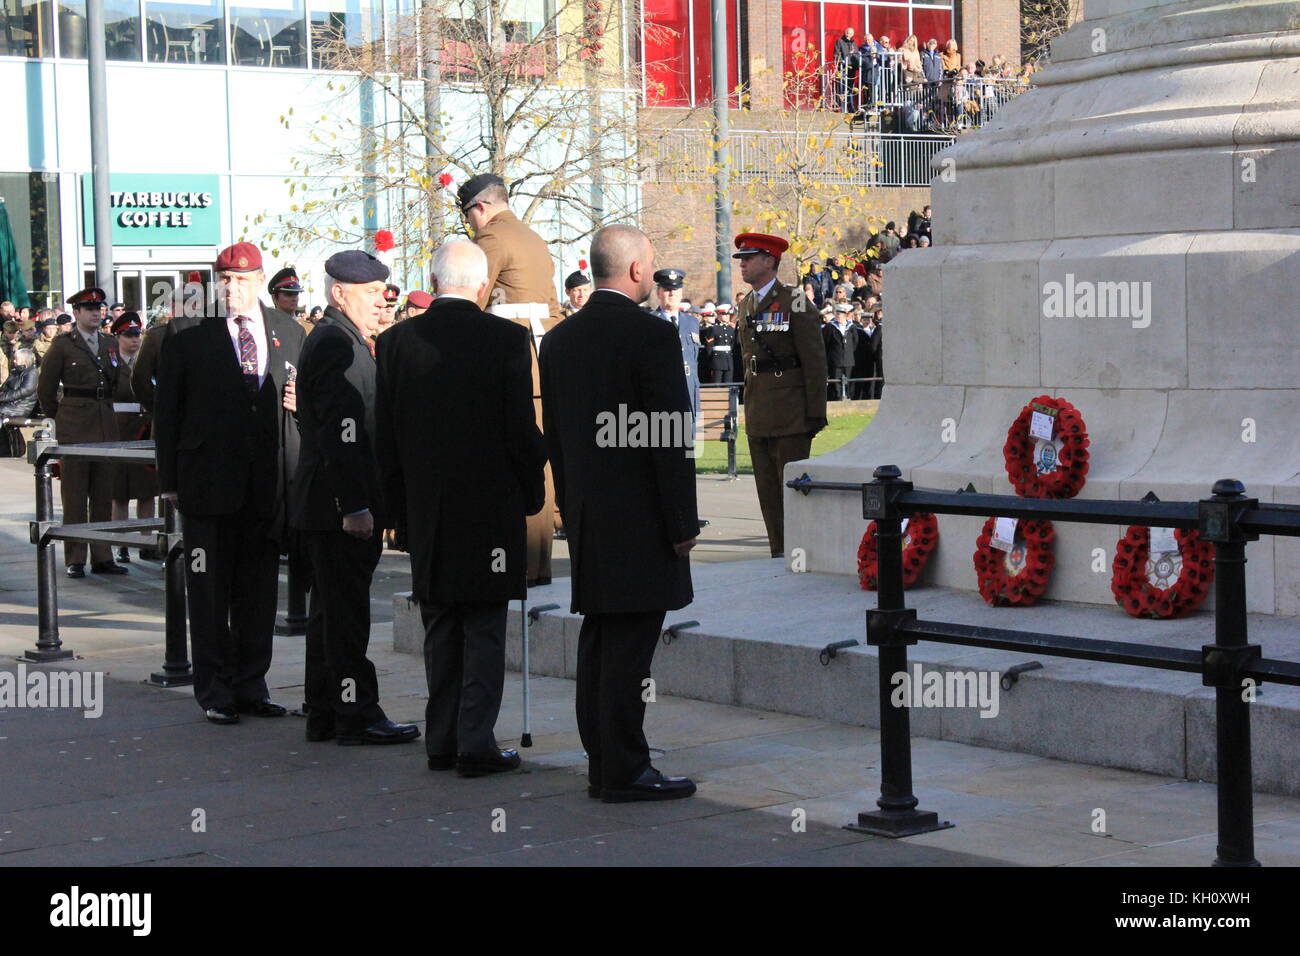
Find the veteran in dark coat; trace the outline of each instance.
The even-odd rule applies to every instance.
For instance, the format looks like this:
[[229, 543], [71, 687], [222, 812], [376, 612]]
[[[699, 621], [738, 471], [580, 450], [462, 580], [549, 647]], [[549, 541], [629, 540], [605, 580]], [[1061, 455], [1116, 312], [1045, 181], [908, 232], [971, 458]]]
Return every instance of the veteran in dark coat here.
[[[87, 288], [68, 298], [74, 310], [74, 328], [54, 341], [41, 364], [38, 388], [39, 405], [43, 415], [54, 418], [56, 440], [62, 444], [108, 442], [120, 439], [112, 402], [120, 367], [114, 338], [98, 331], [107, 294], [97, 288]], [[111, 521], [113, 483], [117, 468], [113, 462], [60, 461], [61, 492], [64, 524]], [[114, 561], [109, 543], [97, 543], [90, 545], [91, 569], [94, 573], [125, 574], [128, 570]], [[68, 541], [63, 544], [68, 577], [84, 578], [87, 543]]]
[[382, 551], [382, 533], [389, 523], [380, 484], [375, 445], [376, 370], [372, 339], [387, 307], [385, 283], [390, 269], [373, 256], [362, 251], [345, 251], [330, 256], [325, 265], [329, 304], [322, 320], [302, 346], [297, 375], [297, 416], [302, 445], [290, 500], [290, 525], [299, 532], [312, 573], [311, 602], [306, 637], [305, 694], [308, 714], [306, 732], [308, 741], [336, 740], [345, 745], [402, 743], [419, 737], [417, 726], [390, 721], [380, 705], [377, 673], [366, 655], [370, 631], [370, 585]]
[[475, 304], [488, 280], [488, 263], [481, 249], [466, 240], [453, 240], [436, 251], [430, 266], [437, 296], [427, 310], [387, 331], [378, 341], [378, 449], [385, 493], [400, 540], [411, 555], [413, 597], [418, 601], [425, 630], [424, 653], [429, 692], [426, 714], [426, 748], [430, 770], [456, 769], [464, 777], [514, 770], [521, 764], [516, 750], [501, 750], [493, 733], [502, 698], [508, 602], [526, 595], [526, 521], [545, 504], [545, 451], [535, 419], [531, 370], [533, 351], [528, 330], [509, 320], [486, 314]]
[[[549, 333], [540, 352], [544, 429], [572, 558], [572, 610], [583, 615], [577, 654], [577, 713], [580, 735], [589, 760], [589, 795], [613, 802], [689, 797], [696, 789], [688, 779], [666, 777], [652, 766], [642, 725], [645, 711], [642, 692], [667, 611], [687, 606], [693, 598], [688, 555], [698, 535], [691, 423], [693, 418], [677, 332], [667, 323], [637, 307], [652, 288], [654, 250], [641, 230], [622, 225], [605, 227], [594, 237], [590, 258], [596, 289], [585, 307]], [[668, 434], [649, 435], [645, 423], [666, 422]]]
[[744, 371], [744, 423], [751, 453], [756, 487], [773, 557], [784, 554], [783, 501], [783, 472], [785, 464], [809, 457], [813, 435], [826, 426], [826, 352], [818, 313], [794, 287], [784, 285], [777, 279], [777, 267], [789, 243], [778, 237], [746, 232], [735, 239], [743, 280], [752, 287], [740, 305], [736, 331], [741, 346]]
[[270, 701], [265, 676], [270, 664], [278, 591], [279, 559], [286, 531], [287, 461], [282, 436], [293, 429], [290, 413], [297, 407], [293, 381], [304, 334], [292, 319], [259, 303], [257, 297], [264, 281], [260, 250], [245, 241], [221, 251], [214, 265], [222, 296], [218, 315], [173, 320], [160, 342], [153, 410], [159, 487], [164, 498], [174, 501], [182, 517], [195, 696], [211, 723], [237, 723], [241, 714], [266, 717], [283, 716], [286, 709]]

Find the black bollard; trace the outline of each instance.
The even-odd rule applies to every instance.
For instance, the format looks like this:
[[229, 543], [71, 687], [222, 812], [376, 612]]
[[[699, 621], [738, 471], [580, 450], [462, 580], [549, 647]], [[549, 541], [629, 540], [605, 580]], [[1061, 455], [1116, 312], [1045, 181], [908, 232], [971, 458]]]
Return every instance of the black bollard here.
[[877, 610], [867, 612], [867, 644], [878, 647], [878, 681], [881, 751], [881, 795], [877, 801], [878, 811], [859, 813], [857, 823], [845, 829], [890, 837], [903, 837], [953, 827], [949, 821], [940, 822], [936, 812], [917, 810], [918, 800], [913, 793], [910, 741], [910, 716], [907, 706], [892, 706], [893, 675], [907, 672], [907, 646], [916, 640], [899, 630], [900, 625], [916, 616], [905, 608], [903, 583], [901, 513], [897, 504], [898, 496], [913, 489], [911, 483], [902, 481], [899, 468], [891, 465], [876, 468], [873, 482], [862, 485], [864, 517], [875, 519], [878, 565]]
[[56, 445], [49, 431], [42, 430], [36, 433], [29, 447], [29, 459], [35, 466], [36, 519], [31, 525], [31, 540], [38, 546], [37, 567], [38, 607], [38, 637], [35, 648], [24, 651], [23, 660], [34, 662], [47, 662], [70, 659], [75, 656], [72, 651], [63, 649], [58, 624], [56, 542], [46, 536], [46, 531], [54, 525], [54, 500], [52, 464], [41, 452]]
[[151, 674], [147, 683], [161, 687], [190, 686], [193, 682], [191, 665], [188, 659], [188, 645], [186, 607], [185, 554], [174, 502], [163, 498], [164, 532], [162, 538], [165, 543], [161, 549], [165, 555], [164, 573], [165, 579], [165, 658], [162, 670]]
[[1239, 518], [1259, 503], [1246, 497], [1242, 483], [1228, 478], [1215, 482], [1211, 499], [1201, 501], [1200, 523], [1202, 536], [1215, 544], [1215, 644], [1203, 646], [1203, 684], [1216, 687], [1216, 737], [1218, 836], [1216, 867], [1259, 867], [1254, 855], [1253, 822], [1252, 764], [1249, 705], [1241, 670], [1260, 655], [1260, 646], [1247, 644], [1245, 542], [1258, 539], [1240, 529]]

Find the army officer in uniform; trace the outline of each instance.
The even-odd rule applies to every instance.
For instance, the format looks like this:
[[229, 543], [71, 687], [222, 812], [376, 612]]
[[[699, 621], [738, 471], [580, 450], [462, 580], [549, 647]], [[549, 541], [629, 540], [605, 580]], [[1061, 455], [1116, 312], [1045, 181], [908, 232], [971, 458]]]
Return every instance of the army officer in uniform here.
[[789, 245], [780, 237], [745, 232], [735, 238], [742, 277], [751, 288], [739, 307], [737, 328], [744, 368], [744, 421], [753, 464], [756, 487], [773, 557], [784, 555], [782, 471], [787, 463], [809, 457], [812, 437], [826, 425], [826, 354], [819, 315], [794, 286], [783, 285], [776, 276], [781, 256]]
[[[56, 338], [42, 362], [38, 387], [39, 401], [43, 414], [54, 418], [56, 439], [62, 444], [118, 441], [119, 435], [112, 402], [120, 363], [114, 339], [99, 331], [106, 294], [99, 288], [86, 288], [68, 299], [74, 310], [75, 325], [73, 330]], [[113, 462], [62, 461], [60, 465], [63, 524], [111, 521], [113, 484], [117, 467]], [[128, 570], [114, 561], [110, 545], [104, 542], [90, 545], [91, 571], [100, 574], [126, 574]], [[64, 547], [68, 578], [84, 578], [87, 543], [66, 541]]]
[[697, 421], [700, 416], [699, 374], [700, 328], [698, 319], [691, 312], [681, 309], [685, 273], [679, 269], [662, 269], [654, 273], [655, 290], [658, 306], [651, 314], [672, 323], [677, 331], [680, 340], [685, 376], [694, 416]]

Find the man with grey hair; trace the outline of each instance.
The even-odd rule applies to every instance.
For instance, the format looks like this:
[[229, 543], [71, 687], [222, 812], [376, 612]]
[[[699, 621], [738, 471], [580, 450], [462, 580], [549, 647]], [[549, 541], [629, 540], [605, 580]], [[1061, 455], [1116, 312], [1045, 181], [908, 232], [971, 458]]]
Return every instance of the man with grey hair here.
[[467, 240], [453, 240], [435, 251], [431, 267], [435, 299], [425, 312], [393, 327], [377, 340], [377, 447], [383, 486], [399, 545], [410, 553], [413, 596], [419, 603], [424, 630], [424, 656], [429, 695], [426, 711], [426, 751], [430, 770], [457, 770], [461, 776], [474, 777], [513, 770], [521, 765], [517, 751], [500, 747], [493, 732], [501, 704], [508, 602], [527, 595], [526, 521], [543, 508], [545, 452], [532, 404], [532, 347], [528, 331], [512, 321], [483, 313], [477, 304], [489, 281], [489, 264], [482, 250]]
[[[642, 694], [667, 610], [684, 608], [693, 598], [688, 555], [698, 536], [691, 404], [676, 329], [638, 306], [654, 286], [654, 251], [644, 232], [619, 224], [597, 232], [590, 255], [595, 290], [585, 307], [547, 334], [540, 356], [546, 438], [572, 559], [572, 611], [583, 614], [577, 653], [576, 707], [580, 736], [589, 761], [588, 795], [611, 803], [691, 797], [696, 787], [687, 777], [667, 777], [651, 765], [643, 724], [646, 704]], [[652, 432], [663, 422], [677, 422], [676, 441], [635, 441], [635, 426], [609, 441], [607, 422], [613, 417], [650, 423]]]

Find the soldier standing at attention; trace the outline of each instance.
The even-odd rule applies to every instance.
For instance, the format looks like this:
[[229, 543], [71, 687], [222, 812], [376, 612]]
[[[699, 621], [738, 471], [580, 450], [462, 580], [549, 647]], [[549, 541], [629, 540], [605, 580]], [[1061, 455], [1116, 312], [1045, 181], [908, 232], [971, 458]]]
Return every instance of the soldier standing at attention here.
[[694, 416], [697, 421], [700, 416], [700, 404], [698, 371], [700, 343], [700, 321], [690, 312], [680, 309], [685, 273], [679, 269], [662, 269], [654, 272], [655, 292], [659, 306], [650, 313], [672, 323], [677, 331], [681, 346], [684, 370]]
[[[491, 174], [479, 174], [466, 181], [458, 191], [458, 203], [473, 233], [473, 240], [484, 252], [488, 261], [488, 288], [477, 304], [485, 311], [520, 324], [530, 331], [533, 343], [532, 374], [535, 417], [539, 430], [543, 423], [537, 353], [544, 335], [563, 319], [555, 293], [553, 263], [546, 241], [509, 211], [507, 187], [501, 177]], [[527, 518], [527, 586], [551, 583], [551, 551], [555, 530], [555, 492], [550, 466], [546, 470], [546, 497], [542, 509]]]
[[744, 365], [744, 422], [751, 454], [757, 491], [773, 557], [783, 556], [783, 469], [786, 464], [809, 457], [813, 436], [826, 426], [826, 355], [819, 315], [796, 287], [783, 285], [777, 278], [777, 268], [789, 242], [778, 237], [754, 233], [743, 233], [734, 238], [743, 280], [752, 288], [740, 305], [736, 327]]
[[733, 319], [732, 307], [728, 305], [718, 306], [718, 320], [708, 329], [708, 335], [704, 339], [708, 377], [710, 383], [725, 383], [731, 381], [732, 363], [732, 349], [735, 342], [735, 329], [732, 323]]
[[282, 269], [275, 273], [268, 284], [268, 288], [273, 306], [278, 310], [291, 318], [296, 316], [299, 308], [299, 299], [303, 290], [300, 279], [294, 267], [290, 266]]
[[[74, 310], [75, 329], [58, 337], [47, 352], [40, 371], [38, 394], [42, 413], [55, 419], [55, 438], [61, 444], [117, 441], [119, 437], [113, 402], [120, 361], [113, 338], [98, 331], [106, 295], [102, 289], [88, 287], [67, 300]], [[112, 462], [67, 461], [60, 462], [63, 524], [111, 521], [113, 482], [118, 467]], [[109, 543], [91, 544], [92, 572], [99, 574], [125, 574], [129, 571], [114, 561]], [[66, 541], [64, 547], [68, 578], [85, 578], [86, 542]]]

